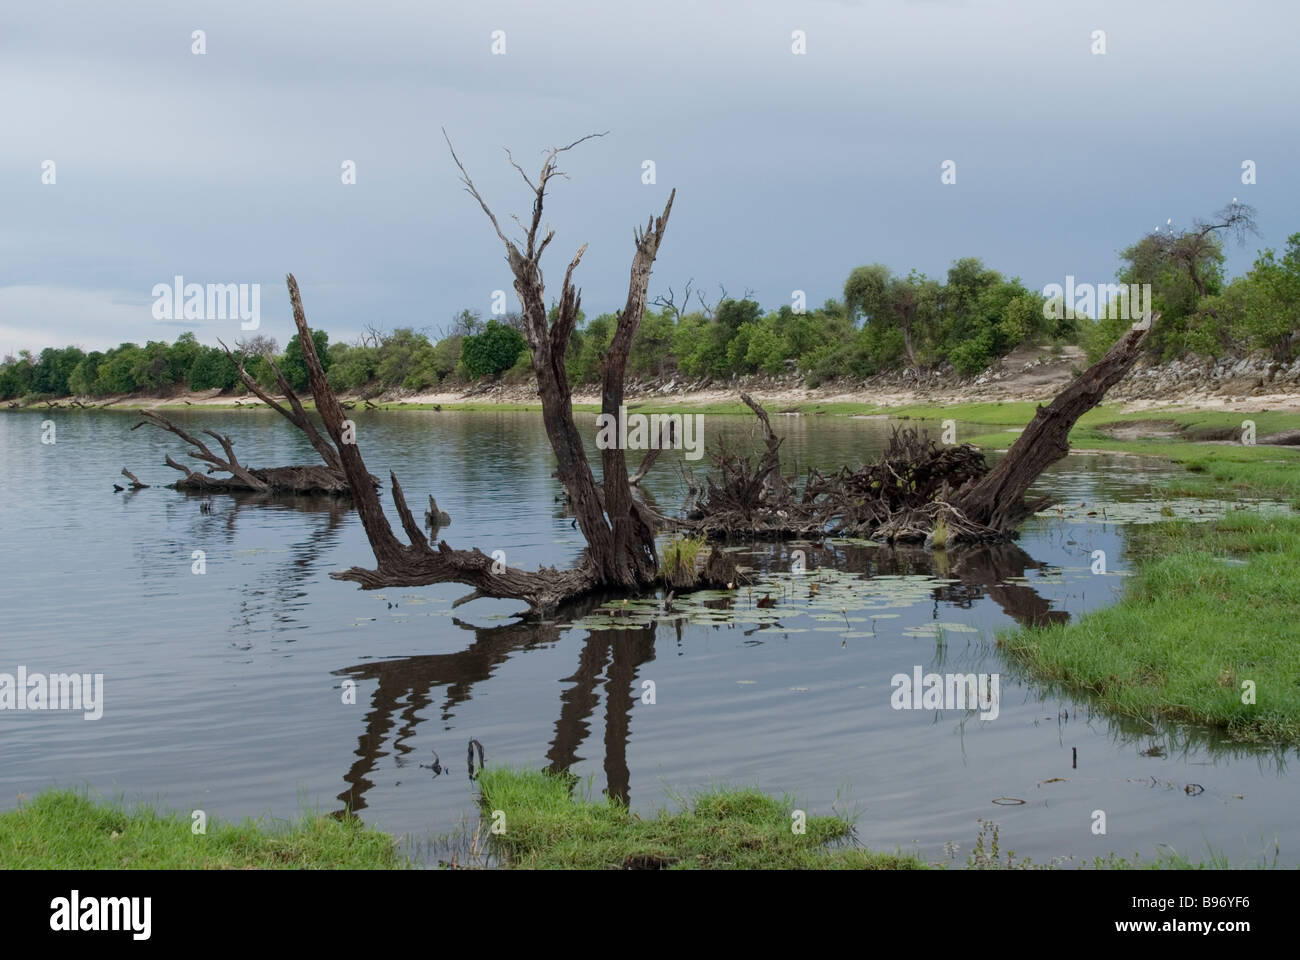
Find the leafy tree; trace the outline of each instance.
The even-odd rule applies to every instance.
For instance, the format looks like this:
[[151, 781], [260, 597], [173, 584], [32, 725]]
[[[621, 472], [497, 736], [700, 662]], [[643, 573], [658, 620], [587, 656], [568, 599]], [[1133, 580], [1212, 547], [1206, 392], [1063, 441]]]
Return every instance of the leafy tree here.
[[[1197, 220], [1191, 229], [1154, 231], [1120, 253], [1126, 264], [1117, 276], [1122, 283], [1151, 284], [1153, 310], [1161, 313], [1161, 321], [1150, 334], [1147, 348], [1167, 360], [1192, 348], [1188, 340], [1190, 321], [1197, 312], [1203, 299], [1223, 293], [1224, 237], [1243, 241], [1247, 234], [1256, 232], [1254, 208], [1234, 202], [1216, 213], [1210, 221]], [[1204, 314], [1201, 318], [1202, 332], [1194, 338], [1195, 342], [1205, 346]]]
[[99, 351], [92, 351], [82, 358], [70, 374], [68, 380], [69, 393], [81, 395], [92, 395], [96, 393], [98, 369], [105, 355]]
[[462, 349], [462, 359], [468, 376], [475, 379], [487, 376], [494, 376], [512, 367], [526, 346], [523, 336], [515, 329], [492, 318], [486, 325], [481, 333], [464, 338]]
[[[295, 334], [288, 343], [283, 356], [279, 363], [281, 371], [292, 388], [296, 391], [305, 391], [309, 384], [308, 374], [298, 334]], [[322, 330], [312, 330], [311, 334], [314, 347], [321, 363], [322, 368], [327, 374], [332, 361], [328, 348], [328, 334]], [[261, 376], [257, 375], [260, 383]]]
[[169, 346], [163, 341], [149, 341], [136, 355], [130, 369], [130, 375], [136, 389], [142, 389], [156, 393], [161, 392], [173, 382], [169, 361]]
[[749, 369], [773, 375], [782, 374], [789, 346], [781, 332], [779, 314], [770, 314], [753, 327], [753, 331], [749, 339], [745, 358], [745, 362]]
[[[914, 367], [919, 366], [918, 339], [933, 340], [933, 327], [939, 300], [939, 286], [914, 270], [905, 278], [892, 276], [889, 268], [879, 263], [854, 269], [846, 281], [844, 291], [846, 308], [854, 319], [861, 315], [868, 325], [898, 328], [909, 364]], [[883, 342], [882, 330], [870, 339]]]
[[221, 349], [216, 347], [202, 347], [198, 355], [189, 368], [188, 383], [191, 390], [200, 391], [218, 388], [224, 390], [233, 388], [239, 381], [236, 362]]
[[663, 376], [672, 370], [675, 365], [672, 349], [675, 321], [673, 312], [666, 308], [658, 312], [647, 310], [640, 323], [629, 354], [628, 369], [633, 376]]
[[7, 356], [0, 370], [0, 397], [7, 399], [20, 398], [32, 392], [33, 366], [30, 351], [21, 350], [18, 357]]
[[432, 356], [432, 346], [426, 336], [409, 328], [398, 328], [384, 339], [380, 348], [380, 357], [376, 372], [378, 379], [386, 386], [396, 387], [403, 384], [412, 373]]
[[[571, 384], [595, 383], [600, 377], [600, 361], [612, 341], [617, 325], [617, 314], [607, 313], [598, 316], [585, 324], [571, 339], [565, 358], [566, 372]], [[584, 321], [580, 314], [579, 323]]]
[[1266, 250], [1257, 258], [1244, 286], [1244, 306], [1236, 326], [1252, 345], [1269, 350], [1277, 362], [1289, 362], [1295, 354], [1295, 335], [1300, 322], [1300, 232], [1290, 235], [1284, 255], [1279, 260], [1272, 249]]
[[128, 393], [136, 390], [137, 384], [132, 369], [144, 359], [144, 351], [134, 343], [123, 343], [107, 352], [98, 369], [95, 393], [102, 395]]
[[65, 397], [69, 392], [69, 376], [85, 355], [83, 351], [76, 347], [56, 348], [48, 347], [42, 350], [32, 370], [32, 390], [38, 393]]
[[195, 334], [191, 331], [186, 331], [179, 335], [168, 351], [167, 362], [169, 378], [171, 382], [185, 383], [189, 381], [191, 368], [201, 355], [204, 348], [198, 342]]

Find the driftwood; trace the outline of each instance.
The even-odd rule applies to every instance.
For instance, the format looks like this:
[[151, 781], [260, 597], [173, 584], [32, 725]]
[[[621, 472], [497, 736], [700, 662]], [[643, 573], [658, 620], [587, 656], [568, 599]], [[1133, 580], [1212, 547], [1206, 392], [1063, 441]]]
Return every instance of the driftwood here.
[[[242, 354], [235, 354], [219, 340], [227, 354], [237, 365], [238, 376], [247, 388], [265, 404], [301, 430], [323, 461], [323, 465], [250, 468], [239, 463], [234, 452], [234, 440], [209, 429], [202, 431], [219, 442], [226, 458], [219, 457], [199, 439], [188, 433], [157, 412], [144, 410], [140, 412], [142, 419], [133, 429], [148, 423], [178, 436], [194, 448], [189, 455], [210, 465], [206, 473], [199, 473], [167, 456], [165, 463], [186, 475], [173, 485], [176, 489], [212, 492], [264, 492], [288, 494], [350, 496], [352, 491], [336, 449], [319, 431], [285, 376], [271, 357], [264, 357], [273, 372], [277, 387], [287, 403], [287, 407], [269, 394], [245, 368]], [[367, 474], [367, 483], [371, 490], [377, 489], [380, 482], [377, 477]], [[211, 476], [218, 471], [230, 474], [226, 477]]]
[[435, 536], [441, 527], [450, 525], [451, 521], [449, 514], [439, 508], [434, 497], [431, 493], [428, 498], [429, 505], [425, 512], [425, 522], [431, 529], [430, 537]]
[[1050, 498], [1027, 502], [1024, 495], [1045, 469], [1069, 453], [1068, 435], [1078, 419], [1101, 402], [1107, 391], [1125, 377], [1136, 361], [1158, 314], [1148, 321], [1134, 326], [1112, 346], [1105, 356], [1073, 381], [1046, 408], [1039, 406], [1034, 417], [1006, 454], [986, 476], [967, 481], [950, 500], [952, 506], [969, 520], [1004, 535], [1009, 534], [1027, 517], [1051, 504]]
[[1138, 357], [1150, 328], [1149, 324], [1130, 329], [1102, 359], [1070, 383], [1047, 407], [1039, 407], [1032, 421], [998, 464], [990, 470], [981, 452], [968, 444], [939, 447], [924, 434], [909, 428], [896, 429], [885, 451], [874, 463], [826, 476], [811, 470], [797, 499], [795, 479], [782, 476], [779, 461], [780, 440], [774, 435], [766, 412], [746, 394], [741, 399], [755, 412], [764, 432], [765, 450], [756, 464], [721, 447], [712, 456], [716, 475], [707, 478], [704, 495], [687, 517], [687, 529], [707, 537], [789, 538], [828, 534], [870, 537], [893, 543], [922, 542], [941, 548], [951, 543], [1009, 540], [1023, 520], [1052, 503], [1048, 498], [1026, 500], [1026, 492], [1046, 468], [1069, 453], [1068, 435], [1080, 417], [1101, 402], [1107, 390], [1126, 375]]
[[239, 377], [246, 387], [269, 407], [279, 413], [301, 430], [327, 466], [341, 478], [341, 465], [337, 453], [319, 432], [294, 391], [273, 358], [268, 355], [263, 358], [273, 371], [277, 388], [289, 403], [289, 410], [279, 403], [263, 389], [256, 379], [248, 373], [244, 366], [242, 354], [233, 354], [225, 344], [219, 340], [226, 353], [237, 365]]
[[[204, 442], [155, 411], [141, 410], [141, 419], [131, 430], [148, 424], [176, 435], [192, 447], [188, 456], [208, 464], [207, 473], [200, 472], [174, 460], [169, 454], [165, 458], [166, 465], [185, 475], [172, 486], [179, 490], [214, 492], [255, 492], [347, 496], [352, 493], [343, 471], [325, 466], [294, 466], [263, 468], [251, 468], [239, 463], [234, 451], [234, 441], [228, 436], [209, 430], [202, 431], [221, 445], [225, 457], [217, 455]], [[124, 468], [123, 474], [132, 479], [134, 488], [146, 487]], [[371, 476], [372, 488], [378, 485], [378, 478]], [[219, 472], [229, 474], [224, 477], [212, 475]]]

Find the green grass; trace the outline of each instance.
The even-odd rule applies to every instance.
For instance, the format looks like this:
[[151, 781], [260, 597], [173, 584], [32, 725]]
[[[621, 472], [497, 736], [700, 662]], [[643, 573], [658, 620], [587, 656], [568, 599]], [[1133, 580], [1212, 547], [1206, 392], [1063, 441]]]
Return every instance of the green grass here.
[[[1039, 677], [1094, 696], [1107, 709], [1134, 717], [1159, 717], [1208, 726], [1242, 742], [1300, 744], [1300, 593], [1296, 579], [1300, 564], [1300, 518], [1292, 514], [1241, 512], [1207, 524], [1165, 523], [1130, 528], [1130, 548], [1136, 552], [1137, 570], [1119, 603], [1067, 624], [1002, 633], [998, 645]], [[1242, 703], [1244, 681], [1255, 683], [1255, 704]]]
[[403, 866], [392, 837], [352, 821], [323, 815], [305, 816], [294, 823], [247, 821], [237, 824], [208, 820], [206, 834], [193, 835], [189, 814], [157, 811], [145, 805], [129, 808], [119, 803], [92, 800], [85, 793], [51, 788], [0, 815], [0, 868], [15, 869], [391, 869]]
[[672, 583], [675, 577], [682, 572], [693, 574], [700, 549], [706, 545], [706, 538], [681, 535], [671, 538], [662, 547], [660, 558], [660, 577], [667, 583]]
[[792, 814], [797, 807], [789, 797], [777, 799], [752, 789], [717, 789], [700, 794], [677, 810], [661, 809], [654, 818], [642, 818], [614, 799], [575, 796], [576, 777], [490, 766], [479, 777], [484, 822], [491, 824], [495, 810], [504, 813], [504, 832], [492, 836], [493, 845], [508, 867], [521, 868], [619, 869], [627, 865], [651, 865], [676, 868], [731, 869], [919, 869], [927, 866], [922, 860], [902, 854], [879, 853], [852, 846], [827, 846], [852, 839], [853, 824], [842, 817], [807, 815], [805, 834], [794, 834]]

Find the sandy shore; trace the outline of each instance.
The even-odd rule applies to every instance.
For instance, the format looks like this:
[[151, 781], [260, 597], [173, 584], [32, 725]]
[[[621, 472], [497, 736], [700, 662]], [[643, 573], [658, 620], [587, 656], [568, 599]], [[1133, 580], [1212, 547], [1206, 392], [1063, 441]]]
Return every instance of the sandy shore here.
[[[796, 376], [781, 378], [741, 378], [728, 382], [701, 382], [679, 377], [646, 384], [629, 384], [626, 393], [627, 402], [656, 402], [702, 406], [736, 403], [744, 390], [774, 413], [804, 405], [845, 403], [891, 407], [1051, 400], [1087, 363], [1078, 347], [1067, 347], [1057, 355], [1041, 348], [1024, 348], [1009, 355], [979, 377], [967, 379], [929, 375], [919, 379], [893, 375], [856, 383], [833, 382], [812, 389]], [[1238, 395], [1212, 382], [1194, 382], [1160, 391], [1159, 396], [1126, 397], [1135, 377], [1131, 376], [1115, 388], [1106, 401], [1127, 413], [1175, 409], [1300, 412], [1300, 390], [1270, 392], [1260, 388]], [[539, 404], [535, 388], [528, 383], [494, 384], [419, 393], [397, 391], [371, 398], [374, 403], [390, 405]], [[57, 400], [53, 406], [117, 407], [261, 406], [257, 397], [226, 394], [214, 391], [179, 393], [166, 399], [128, 396], [105, 399], [84, 397]], [[575, 391], [574, 403], [600, 405], [600, 391], [589, 386]], [[344, 400], [362, 402], [357, 396], [344, 396]]]

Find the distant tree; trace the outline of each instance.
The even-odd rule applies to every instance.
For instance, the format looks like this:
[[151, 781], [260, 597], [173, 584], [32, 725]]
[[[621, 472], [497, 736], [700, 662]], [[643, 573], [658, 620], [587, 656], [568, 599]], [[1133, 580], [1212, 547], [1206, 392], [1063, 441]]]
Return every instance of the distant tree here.
[[64, 396], [69, 393], [69, 376], [85, 356], [84, 352], [76, 347], [56, 348], [48, 347], [42, 350], [32, 369], [32, 378], [31, 389], [37, 393]]
[[1279, 260], [1272, 249], [1265, 250], [1256, 260], [1246, 279], [1244, 295], [1244, 308], [1237, 327], [1251, 344], [1268, 350], [1278, 362], [1289, 362], [1295, 355], [1296, 333], [1300, 323], [1300, 232], [1290, 235], [1284, 255]]
[[493, 376], [513, 366], [526, 345], [524, 338], [517, 330], [492, 318], [486, 325], [481, 333], [465, 338], [462, 347], [462, 358], [467, 374], [475, 379], [487, 376]]
[[124, 343], [107, 351], [99, 366], [96, 381], [95, 394], [106, 395], [127, 393], [135, 391], [137, 384], [132, 371], [137, 362], [143, 360], [144, 352], [135, 343]]
[[638, 376], [663, 376], [673, 369], [675, 365], [671, 350], [675, 325], [675, 315], [669, 308], [656, 312], [647, 309], [639, 326], [629, 355], [628, 366], [629, 372]]
[[440, 339], [446, 339], [450, 337], [465, 337], [472, 336], [480, 332], [484, 326], [480, 312], [465, 308], [455, 315], [449, 325], [443, 329]]
[[141, 389], [158, 394], [174, 382], [169, 362], [169, 345], [161, 341], [149, 341], [138, 353], [129, 371], [136, 389]]
[[178, 336], [169, 349], [167, 358], [168, 372], [171, 382], [188, 383], [190, 372], [193, 365], [199, 358], [203, 351], [203, 347], [199, 343], [194, 332], [190, 331], [185, 331]]
[[202, 347], [201, 351], [190, 367], [187, 380], [190, 390], [201, 391], [219, 388], [223, 390], [233, 388], [238, 381], [237, 363], [223, 350], [216, 347]]
[[863, 318], [868, 325], [896, 328], [900, 333], [907, 359], [912, 368], [920, 365], [917, 340], [924, 333], [929, 339], [940, 298], [938, 284], [913, 270], [906, 278], [893, 276], [888, 267], [878, 263], [854, 269], [845, 283], [844, 292], [845, 304], [852, 319]]
[[[299, 337], [296, 333], [288, 343], [279, 365], [286, 379], [295, 391], [305, 391], [308, 386], [308, 374]], [[328, 351], [328, 334], [322, 330], [311, 330], [314, 349], [321, 359], [322, 367], [327, 373], [332, 359]]]
[[21, 398], [32, 391], [33, 367], [30, 351], [20, 350], [18, 357], [6, 356], [3, 364], [0, 368], [0, 398], [7, 399]]
[[70, 393], [78, 395], [92, 395], [96, 393], [99, 365], [103, 361], [105, 354], [99, 351], [91, 351], [80, 361], [69, 375], [68, 386]]
[[[1220, 210], [1209, 220], [1196, 220], [1190, 230], [1155, 230], [1121, 252], [1120, 257], [1126, 264], [1117, 275], [1122, 283], [1152, 284], [1152, 309], [1161, 314], [1161, 322], [1148, 339], [1148, 349], [1169, 359], [1191, 348], [1188, 339], [1189, 319], [1195, 315], [1203, 298], [1220, 294], [1223, 288], [1224, 238], [1243, 241], [1248, 234], [1257, 233], [1254, 207], [1234, 202]], [[1108, 329], [1105, 323], [1098, 324], [1107, 334], [1122, 332]]]

